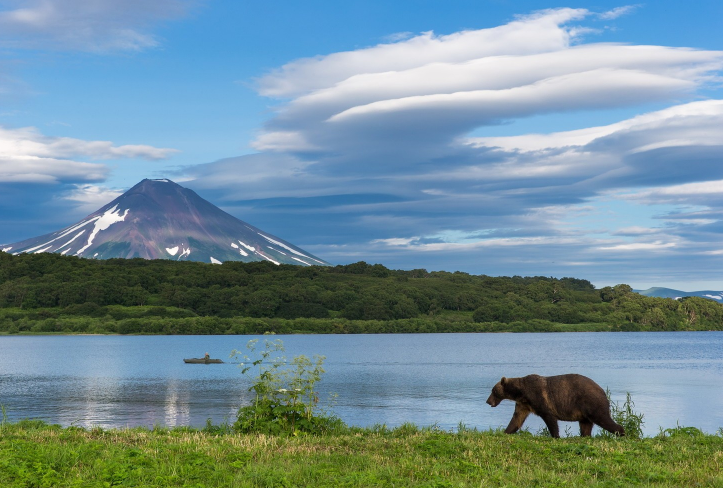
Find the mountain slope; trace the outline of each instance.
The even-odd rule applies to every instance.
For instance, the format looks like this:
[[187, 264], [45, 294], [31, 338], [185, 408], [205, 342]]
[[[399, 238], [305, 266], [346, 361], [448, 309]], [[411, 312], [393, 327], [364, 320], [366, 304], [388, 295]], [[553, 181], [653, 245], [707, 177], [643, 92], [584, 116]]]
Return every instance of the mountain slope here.
[[170, 259], [220, 263], [224, 261], [256, 261], [267, 260], [277, 264], [324, 265], [329, 264], [294, 245], [261, 230], [228, 214], [195, 193], [169, 180], [151, 180], [145, 179], [122, 195], [76, 224], [52, 233], [3, 246], [2, 251], [15, 254], [48, 252], [97, 259], [121, 258]]
[[671, 298], [675, 299], [688, 296], [693, 296], [711, 299], [719, 302], [723, 302], [723, 291], [713, 291], [709, 290], [688, 292], [662, 287], [654, 287], [646, 290], [635, 290], [635, 292], [645, 296], [665, 298]]

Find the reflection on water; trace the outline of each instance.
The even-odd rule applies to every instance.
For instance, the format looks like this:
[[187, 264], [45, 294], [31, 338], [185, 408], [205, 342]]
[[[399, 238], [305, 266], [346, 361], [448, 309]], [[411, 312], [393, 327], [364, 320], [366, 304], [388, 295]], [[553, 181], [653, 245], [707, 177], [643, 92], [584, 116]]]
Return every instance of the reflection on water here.
[[[652, 435], [662, 428], [690, 425], [715, 433], [723, 424], [723, 332], [693, 333], [597, 333], [507, 334], [332, 335], [281, 336], [289, 356], [321, 354], [327, 356], [324, 366], [327, 372], [319, 384], [322, 400], [332, 393], [338, 394], [333, 411], [350, 425], [386, 424], [392, 427], [406, 422], [452, 429], [460, 423], [484, 429], [507, 425], [515, 405], [508, 401], [493, 409], [483, 403], [500, 376], [514, 377], [533, 373], [550, 375], [574, 372], [587, 375], [612, 392], [613, 400], [624, 401], [626, 391], [631, 393], [637, 411], [645, 414], [645, 434]], [[232, 349], [242, 349], [251, 336], [42, 336], [26, 337], [0, 336], [0, 404], [5, 406], [10, 419], [39, 418], [63, 425], [116, 427], [133, 426], [203, 426], [209, 418], [213, 423], [232, 422], [238, 407], [250, 401], [249, 384], [235, 364], [187, 365], [181, 359], [209, 351], [213, 357], [226, 358]], [[525, 425], [535, 432], [543, 424], [533, 416]]]

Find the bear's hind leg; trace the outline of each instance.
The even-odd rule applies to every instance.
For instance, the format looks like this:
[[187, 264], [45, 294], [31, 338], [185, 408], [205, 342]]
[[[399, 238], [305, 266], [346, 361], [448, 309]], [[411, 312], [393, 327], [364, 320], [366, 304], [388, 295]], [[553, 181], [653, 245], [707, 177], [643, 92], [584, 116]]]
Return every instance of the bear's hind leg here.
[[601, 427], [606, 430], [619, 436], [624, 436], [625, 432], [623, 427], [615, 422], [611, 419], [605, 419], [605, 420], [597, 424]]
[[579, 420], [580, 431], [580, 435], [583, 437], [591, 436], [591, 434], [593, 427], [593, 422], [586, 420], [581, 420], [580, 422]]
[[504, 433], [513, 434], [519, 430], [530, 413], [530, 410], [518, 403], [516, 404], [513, 416]]
[[615, 422], [609, 414], [606, 415], [603, 415], [596, 419], [594, 419], [594, 423], [598, 425], [602, 428], [610, 432], [619, 436], [625, 436], [624, 428], [620, 425]]

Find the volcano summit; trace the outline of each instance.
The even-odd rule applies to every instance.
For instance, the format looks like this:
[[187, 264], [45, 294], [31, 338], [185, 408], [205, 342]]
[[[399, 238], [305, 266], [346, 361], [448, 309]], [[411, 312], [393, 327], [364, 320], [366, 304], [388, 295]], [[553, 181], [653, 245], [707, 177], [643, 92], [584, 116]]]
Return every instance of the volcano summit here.
[[219, 264], [224, 261], [242, 261], [246, 262], [267, 260], [276, 264], [321, 265], [329, 264], [296, 246], [233, 217], [191, 191], [167, 179], [155, 180], [144, 179], [125, 193], [79, 222], [59, 231], [0, 247], [2, 251], [15, 254], [44, 252], [98, 259], [121, 258], [168, 259], [199, 261]]

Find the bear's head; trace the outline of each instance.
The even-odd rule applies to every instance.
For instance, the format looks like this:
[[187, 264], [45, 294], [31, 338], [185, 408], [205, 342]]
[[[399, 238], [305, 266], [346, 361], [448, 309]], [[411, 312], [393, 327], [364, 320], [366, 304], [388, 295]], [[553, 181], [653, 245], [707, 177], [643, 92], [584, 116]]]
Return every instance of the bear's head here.
[[509, 399], [513, 399], [509, 391], [508, 392], [510, 380], [503, 376], [500, 381], [493, 388], [490, 395], [487, 400], [486, 403], [492, 407], [496, 407], [502, 400]]

